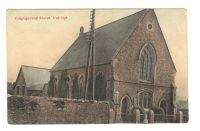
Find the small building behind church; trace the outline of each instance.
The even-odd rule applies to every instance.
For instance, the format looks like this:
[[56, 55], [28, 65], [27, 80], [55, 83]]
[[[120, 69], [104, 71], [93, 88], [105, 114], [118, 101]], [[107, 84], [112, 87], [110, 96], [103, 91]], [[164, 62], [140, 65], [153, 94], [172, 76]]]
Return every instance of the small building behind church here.
[[35, 96], [46, 96], [47, 94], [48, 82], [50, 78], [50, 74], [49, 69], [42, 68], [29, 66], [23, 65], [22, 65], [19, 72], [16, 80], [15, 89], [15, 95]]

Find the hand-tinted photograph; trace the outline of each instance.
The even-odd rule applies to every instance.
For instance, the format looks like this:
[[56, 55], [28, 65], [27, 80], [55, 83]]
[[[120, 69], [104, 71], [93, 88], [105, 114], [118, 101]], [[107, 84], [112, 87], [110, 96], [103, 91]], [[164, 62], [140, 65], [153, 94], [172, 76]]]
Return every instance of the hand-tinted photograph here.
[[7, 92], [8, 124], [91, 124], [134, 123], [154, 124], [155, 123], [187, 123], [189, 118], [188, 99], [188, 72], [187, 25], [187, 11], [184, 9], [51, 9], [46, 10], [26, 9], [7, 9]]

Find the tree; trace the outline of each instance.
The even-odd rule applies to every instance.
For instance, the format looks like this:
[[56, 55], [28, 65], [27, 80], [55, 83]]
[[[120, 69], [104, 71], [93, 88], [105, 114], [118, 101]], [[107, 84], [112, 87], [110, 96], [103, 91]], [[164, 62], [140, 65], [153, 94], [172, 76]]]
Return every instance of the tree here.
[[79, 99], [80, 97], [80, 91], [78, 81], [78, 75], [76, 72], [75, 74], [73, 82], [72, 93], [73, 94], [72, 97], [76, 99]]
[[67, 72], [65, 71], [63, 71], [61, 75], [61, 77], [58, 84], [58, 96], [61, 97], [68, 97], [69, 89], [69, 85], [67, 83], [68, 77], [67, 76]]
[[11, 95], [15, 94], [14, 93], [14, 91], [15, 81], [14, 83], [10, 82], [7, 82], [7, 93]]
[[51, 74], [50, 79], [48, 83], [48, 96], [50, 97], [54, 97], [54, 93], [55, 95], [54, 90], [54, 76], [55, 75]]

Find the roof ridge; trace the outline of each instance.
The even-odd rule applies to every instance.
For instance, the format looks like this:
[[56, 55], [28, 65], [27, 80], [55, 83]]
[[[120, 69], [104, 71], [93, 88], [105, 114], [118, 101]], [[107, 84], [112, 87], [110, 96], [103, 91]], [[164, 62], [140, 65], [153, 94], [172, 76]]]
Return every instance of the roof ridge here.
[[[119, 21], [125, 19], [129, 17], [133, 17], [131, 16], [136, 15], [142, 12], [145, 12], [149, 9], [145, 9], [141, 10], [132, 14], [121, 18], [113, 21], [109, 23], [103, 25], [97, 28], [94, 29], [97, 30], [104, 27], [105, 26], [109, 26], [109, 25]], [[86, 32], [82, 33], [85, 34], [89, 33], [89, 31], [88, 31]]]
[[21, 65], [21, 67], [27, 67], [39, 69], [49, 70], [51, 70], [43, 67], [38, 67], [26, 65]]

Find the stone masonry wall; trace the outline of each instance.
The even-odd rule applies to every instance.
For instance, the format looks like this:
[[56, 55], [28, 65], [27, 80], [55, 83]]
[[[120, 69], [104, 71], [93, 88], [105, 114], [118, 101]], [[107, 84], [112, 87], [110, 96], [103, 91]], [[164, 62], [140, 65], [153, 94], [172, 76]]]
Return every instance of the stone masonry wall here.
[[[174, 67], [173, 62], [170, 56], [170, 53], [167, 46], [158, 22], [153, 10], [149, 10], [146, 14], [141, 20], [136, 27], [132, 33], [127, 38], [124, 44], [116, 56], [112, 63], [115, 82], [117, 86], [115, 86], [115, 90], [119, 91], [119, 98], [122, 98], [122, 96], [127, 95], [132, 98], [137, 93], [139, 89], [145, 89], [152, 90], [155, 97], [154, 105], [158, 106], [158, 101], [163, 97], [167, 99], [168, 104], [170, 109], [172, 103], [171, 99], [172, 95], [171, 90], [171, 86], [174, 82], [176, 70]], [[141, 82], [140, 79], [140, 63], [139, 58], [141, 49], [147, 44], [151, 44], [155, 50], [156, 56], [157, 61], [155, 66], [154, 83], [149, 86], [149, 83]], [[152, 24], [152, 29], [148, 29], [148, 24]]]
[[[15, 94], [17, 94], [17, 86], [19, 86], [19, 94], [22, 95], [23, 93], [22, 94], [23, 90], [22, 92], [22, 87], [25, 86], [25, 83], [24, 77], [22, 69], [20, 69], [19, 75], [16, 82], [15, 90]], [[25, 89], [25, 95], [27, 95], [27, 93], [26, 86]]]
[[59, 98], [37, 97], [29, 96], [24, 97], [20, 96], [10, 96], [12, 97], [8, 97], [8, 123], [13, 124], [58, 124], [79, 123], [102, 123], [104, 124], [109, 123], [109, 105], [107, 102], [95, 101], [87, 101], [71, 99], [63, 98]]
[[[95, 66], [95, 75], [96, 75], [100, 72], [101, 72], [105, 75], [107, 82], [107, 87], [106, 87], [108, 90], [107, 94], [109, 91], [110, 93], [111, 88], [112, 88], [110, 84], [109, 84], [112, 74], [112, 70], [111, 66], [112, 67], [110, 63], [106, 64], [104, 64]], [[72, 93], [72, 89], [73, 81], [75, 74], [77, 73], [79, 77], [82, 76], [83, 76], [83, 77], [85, 81], [85, 74], [86, 68], [84, 67], [79, 67], [81, 68], [68, 69], [66, 70], [70, 79], [69, 97], [71, 98], [72, 94], [70, 93]], [[61, 70], [59, 71], [54, 71], [50, 72], [55, 76], [56, 79], [57, 77], [57, 88], [58, 86], [58, 82], [61, 76], [62, 71], [63, 71], [65, 70]], [[109, 94], [106, 95], [109, 96]]]
[[[159, 25], [155, 19], [157, 18], [153, 12], [154, 11], [149, 11], [135, 29], [130, 35], [116, 56], [113, 62], [113, 69], [114, 75], [116, 75], [120, 81], [130, 82], [137, 83], [141, 80], [139, 80], [139, 76], [140, 70], [139, 72], [140, 63], [139, 59], [141, 48], [146, 44], [151, 44], [154, 48], [156, 52], [157, 61], [155, 69], [154, 81], [155, 85], [160, 85], [170, 87], [171, 83], [175, 82], [174, 81], [175, 73], [176, 72], [173, 64], [173, 61], [171, 60], [170, 53], [163, 37], [162, 36], [162, 32], [160, 29]], [[147, 29], [148, 22], [152, 24], [152, 28], [151, 30]]]

